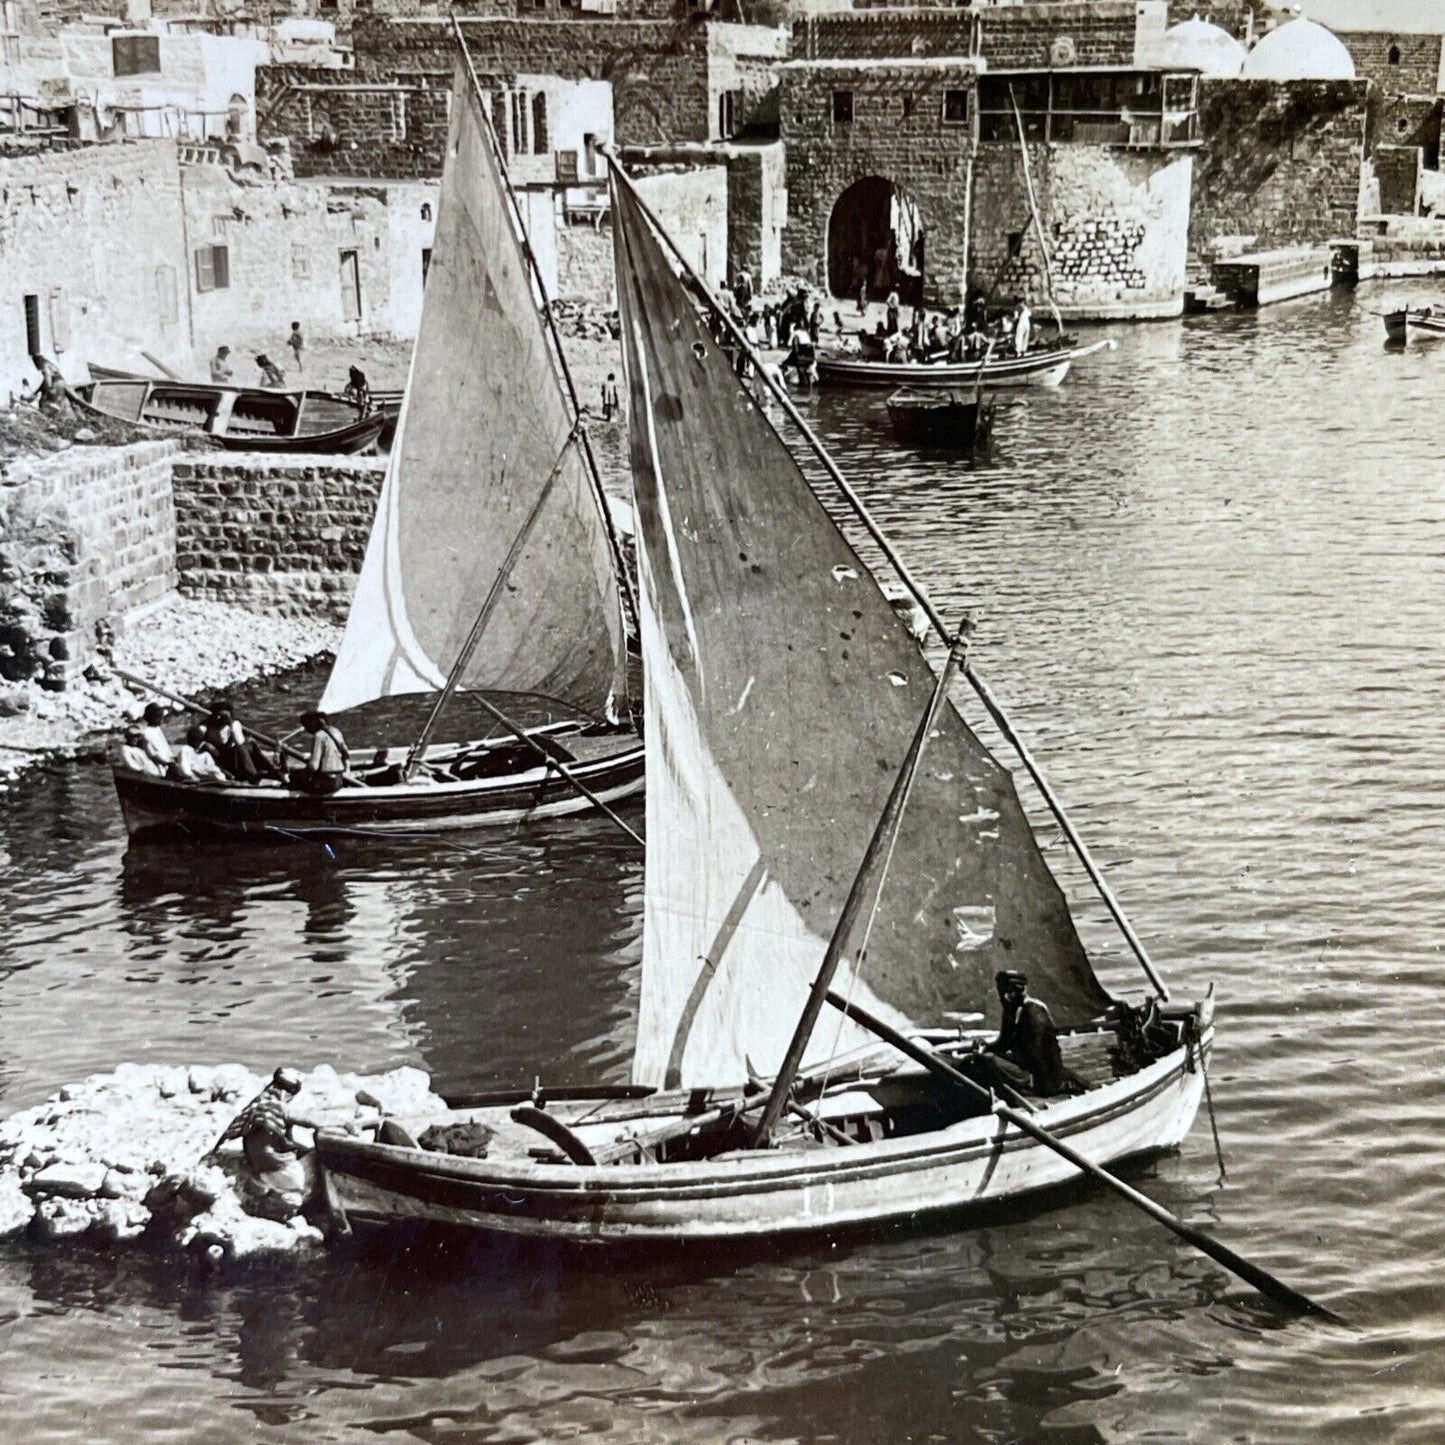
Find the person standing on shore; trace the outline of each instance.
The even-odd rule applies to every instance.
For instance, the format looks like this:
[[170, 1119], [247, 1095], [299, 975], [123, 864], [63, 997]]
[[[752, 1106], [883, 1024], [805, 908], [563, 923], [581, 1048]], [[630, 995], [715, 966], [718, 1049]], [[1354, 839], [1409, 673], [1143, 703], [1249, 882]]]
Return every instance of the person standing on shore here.
[[295, 369], [299, 372], [304, 370], [302, 355], [304, 347], [304, 341], [299, 321], [293, 321], [287, 343], [293, 353]]
[[601, 402], [603, 421], [609, 421], [620, 412], [620, 399], [615, 377], [615, 373], [609, 372], [601, 387]]

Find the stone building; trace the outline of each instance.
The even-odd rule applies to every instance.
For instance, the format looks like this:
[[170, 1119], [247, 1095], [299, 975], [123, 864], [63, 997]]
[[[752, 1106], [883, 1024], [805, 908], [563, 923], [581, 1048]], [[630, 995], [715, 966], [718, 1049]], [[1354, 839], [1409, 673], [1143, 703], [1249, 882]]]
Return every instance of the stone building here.
[[[1042, 304], [1052, 290], [1064, 315], [1078, 317], [1173, 315], [1182, 309], [1193, 148], [1198, 144], [1195, 72], [1167, 72], [1137, 62], [1162, 50], [1164, 6], [1097, 3], [1002, 7], [984, 12], [878, 10], [814, 17], [804, 24], [800, 58], [783, 67], [779, 114], [787, 166], [788, 227], [783, 240], [783, 266], [843, 297], [897, 290], [904, 301], [956, 305], [970, 285]], [[1038, 204], [1039, 225], [1034, 224], [1030, 186]], [[1027, 138], [1027, 172], [1018, 130]]]

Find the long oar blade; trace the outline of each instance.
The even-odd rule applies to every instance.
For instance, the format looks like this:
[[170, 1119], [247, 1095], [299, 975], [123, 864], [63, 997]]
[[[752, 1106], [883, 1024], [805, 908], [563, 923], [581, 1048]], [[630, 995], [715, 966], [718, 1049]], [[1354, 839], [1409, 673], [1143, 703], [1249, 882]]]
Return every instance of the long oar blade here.
[[853, 1002], [828, 989], [826, 1001], [941, 1078], [988, 1101], [990, 1110], [1108, 1187], [1280, 1305], [1297, 1312], [1312, 1315], [1337, 1323], [1346, 1323], [1338, 1315], [1191, 1226], [1052, 1134], [1028, 1115], [996, 1098], [989, 1090], [928, 1047], [902, 1033]]

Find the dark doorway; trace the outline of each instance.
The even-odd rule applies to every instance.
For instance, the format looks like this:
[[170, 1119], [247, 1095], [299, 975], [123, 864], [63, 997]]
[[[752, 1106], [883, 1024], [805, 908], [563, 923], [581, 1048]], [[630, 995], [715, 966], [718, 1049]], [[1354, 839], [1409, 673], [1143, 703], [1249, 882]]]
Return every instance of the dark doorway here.
[[868, 177], [854, 183], [839, 197], [832, 210], [828, 232], [828, 284], [833, 296], [857, 297], [865, 280], [870, 300], [881, 300], [896, 288], [904, 305], [917, 306], [922, 302], [925, 236], [921, 215], [913, 199], [883, 177]]
[[41, 354], [42, 350], [40, 299], [37, 294], [26, 294], [23, 299], [25, 322], [27, 355]]

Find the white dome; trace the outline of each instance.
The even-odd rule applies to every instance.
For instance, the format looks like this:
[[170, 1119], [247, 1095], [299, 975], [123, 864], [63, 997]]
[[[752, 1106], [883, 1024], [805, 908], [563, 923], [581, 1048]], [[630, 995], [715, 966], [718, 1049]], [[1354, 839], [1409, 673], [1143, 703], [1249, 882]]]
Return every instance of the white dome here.
[[1344, 44], [1328, 29], [1304, 17], [1285, 22], [1263, 37], [1245, 59], [1242, 72], [1243, 78], [1281, 81], [1296, 80], [1352, 80], [1356, 78], [1354, 63]]
[[1170, 69], [1192, 69], [1211, 77], [1234, 78], [1239, 76], [1246, 60], [1246, 50], [1240, 42], [1223, 29], [1195, 15], [1192, 19], [1181, 22], [1168, 29], [1163, 38], [1161, 66]]

